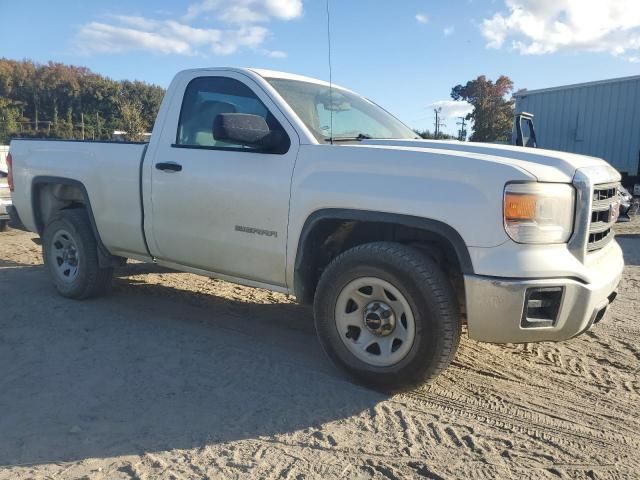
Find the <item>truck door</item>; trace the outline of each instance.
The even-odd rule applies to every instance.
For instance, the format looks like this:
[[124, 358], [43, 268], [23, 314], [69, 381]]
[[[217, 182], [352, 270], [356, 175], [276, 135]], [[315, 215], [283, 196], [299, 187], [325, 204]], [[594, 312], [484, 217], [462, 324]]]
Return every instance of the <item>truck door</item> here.
[[[197, 72], [176, 82], [173, 92], [176, 97], [183, 93], [182, 101], [174, 99], [164, 113], [166, 120], [155, 149], [149, 149], [150, 161], [145, 162], [145, 178], [151, 181], [143, 187], [151, 193], [146, 195], [145, 228], [151, 253], [162, 263], [176, 264], [200, 270], [281, 286], [285, 286], [285, 262], [290, 186], [299, 140], [294, 129], [260, 85], [239, 72]], [[279, 153], [268, 153], [258, 148], [251, 148], [228, 141], [217, 141], [212, 133], [214, 121], [219, 114], [238, 113], [258, 115], [265, 119], [271, 130], [280, 130], [286, 145]]]
[[514, 118], [515, 130], [515, 145], [536, 148], [537, 146], [537, 141], [533, 121], [533, 115], [529, 113], [523, 112], [522, 113], [516, 114]]

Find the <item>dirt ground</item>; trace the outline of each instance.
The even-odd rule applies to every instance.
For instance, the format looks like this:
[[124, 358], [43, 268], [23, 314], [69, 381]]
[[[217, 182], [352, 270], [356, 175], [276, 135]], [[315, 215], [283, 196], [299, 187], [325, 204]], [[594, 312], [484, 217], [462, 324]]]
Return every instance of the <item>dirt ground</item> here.
[[583, 336], [560, 344], [488, 345], [463, 339], [455, 362], [435, 383], [391, 397], [352, 384], [327, 361], [315, 338], [310, 311], [285, 296], [141, 264], [131, 264], [118, 271], [113, 291], [107, 298], [82, 302], [67, 301], [56, 294], [41, 263], [40, 249], [29, 234], [15, 231], [0, 234], [0, 479], [53, 478], [123, 479], [172, 478], [434, 478], [640, 478], [640, 220], [618, 229], [627, 264], [616, 302], [607, 318]]

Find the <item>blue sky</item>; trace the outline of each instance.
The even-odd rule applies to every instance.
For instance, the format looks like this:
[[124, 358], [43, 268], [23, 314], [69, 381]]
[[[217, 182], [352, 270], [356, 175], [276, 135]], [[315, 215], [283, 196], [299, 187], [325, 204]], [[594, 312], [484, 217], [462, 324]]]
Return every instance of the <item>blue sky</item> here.
[[[334, 82], [364, 94], [389, 109], [412, 127], [433, 129], [433, 103], [444, 102], [446, 131], [455, 132], [455, 115], [465, 110], [448, 102], [451, 88], [483, 73], [493, 80], [502, 73], [512, 78], [517, 88], [536, 88], [640, 74], [640, 0], [467, 0], [447, 1], [425, 0], [330, 0], [332, 14], [333, 74]], [[29, 58], [38, 62], [57, 61], [84, 66], [115, 79], [138, 79], [166, 86], [175, 72], [184, 68], [227, 65], [263, 67], [328, 79], [325, 0], [124, 0], [98, 1], [60, 0], [54, 1], [0, 0], [0, 56], [15, 59]]]

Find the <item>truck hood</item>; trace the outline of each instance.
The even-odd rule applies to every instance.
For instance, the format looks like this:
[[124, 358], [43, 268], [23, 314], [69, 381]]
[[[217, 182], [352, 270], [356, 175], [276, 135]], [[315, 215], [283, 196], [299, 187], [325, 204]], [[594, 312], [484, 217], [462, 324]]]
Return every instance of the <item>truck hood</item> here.
[[452, 160], [462, 153], [470, 153], [480, 161], [488, 161], [516, 166], [536, 177], [538, 181], [571, 183], [577, 169], [598, 166], [608, 166], [607, 162], [598, 158], [559, 151], [512, 146], [508, 145], [451, 141], [427, 140], [398, 140], [373, 139], [360, 141], [363, 145], [397, 147], [404, 149], [422, 149], [448, 151], [458, 155], [452, 155]]

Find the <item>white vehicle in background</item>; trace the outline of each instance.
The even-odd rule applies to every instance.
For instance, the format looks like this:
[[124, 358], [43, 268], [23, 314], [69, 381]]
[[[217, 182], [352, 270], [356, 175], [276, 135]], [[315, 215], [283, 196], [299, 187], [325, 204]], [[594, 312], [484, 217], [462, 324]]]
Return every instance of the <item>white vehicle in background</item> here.
[[12, 204], [10, 188], [8, 182], [8, 174], [0, 169], [0, 232], [6, 231], [8, 224], [9, 220], [9, 216], [7, 208]]
[[12, 204], [11, 198], [11, 194], [8, 183], [8, 169], [6, 161], [6, 158], [8, 154], [9, 146], [7, 145], [0, 145], [0, 232], [6, 231], [9, 220], [9, 215], [7, 209], [8, 206]]
[[313, 304], [317, 333], [327, 354], [356, 378], [370, 384], [397, 387], [430, 379], [446, 368], [455, 355], [463, 322], [471, 339], [489, 342], [563, 341], [580, 334], [602, 319], [615, 294], [624, 262], [612, 229], [617, 216], [619, 174], [601, 159], [559, 152], [508, 146], [419, 140], [411, 130], [380, 107], [352, 92], [311, 78], [254, 69], [214, 68], [179, 72], [167, 90], [149, 144], [27, 140], [12, 140], [9, 160], [14, 206], [9, 208], [14, 223], [42, 236], [44, 259], [57, 290], [66, 297], [84, 299], [107, 291], [115, 267], [130, 257], [185, 271], [294, 294], [301, 303]]

